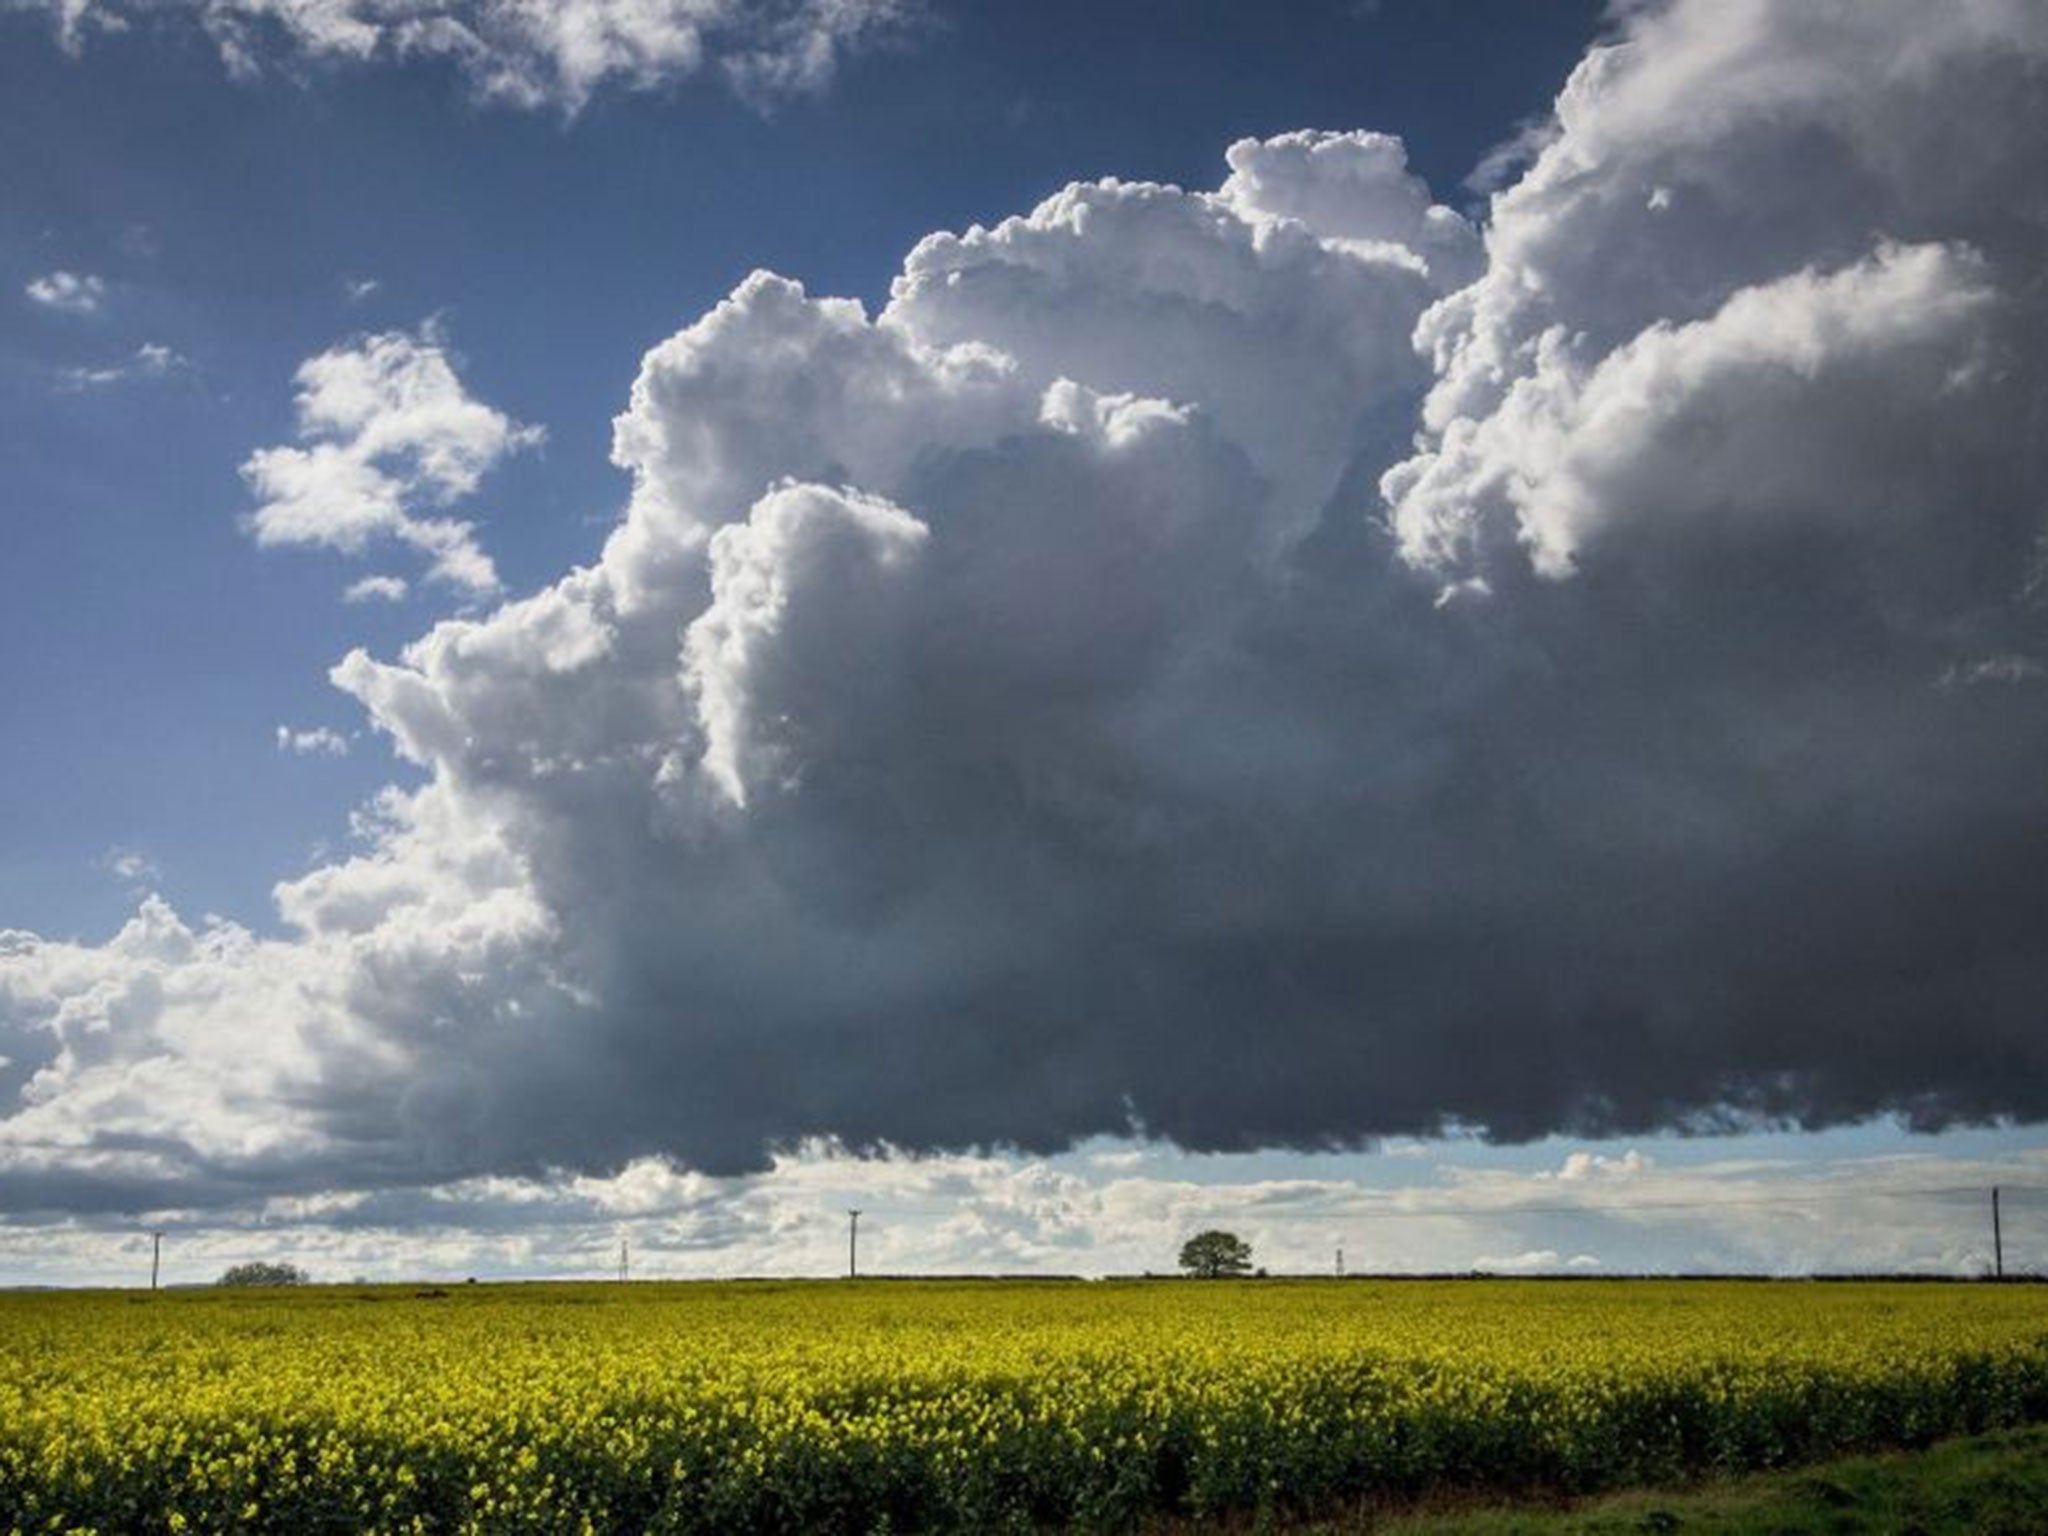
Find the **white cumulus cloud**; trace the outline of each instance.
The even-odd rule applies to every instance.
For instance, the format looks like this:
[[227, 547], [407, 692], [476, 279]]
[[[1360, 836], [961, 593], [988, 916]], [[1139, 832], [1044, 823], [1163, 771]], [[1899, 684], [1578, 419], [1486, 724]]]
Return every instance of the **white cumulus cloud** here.
[[[376, 540], [394, 538], [430, 557], [430, 576], [476, 595], [497, 589], [497, 572], [468, 521], [446, 515], [446, 509], [474, 493], [485, 474], [505, 457], [542, 440], [542, 428], [522, 425], [467, 394], [440, 333], [430, 325], [417, 333], [386, 332], [319, 354], [302, 364], [296, 376], [299, 443], [258, 449], [242, 466], [242, 476], [261, 503], [248, 517], [248, 527], [261, 546], [316, 545], [360, 555]], [[359, 585], [364, 596], [389, 596], [388, 588]]]
[[411, 589], [405, 579], [389, 575], [374, 575], [359, 579], [344, 590], [343, 600], [350, 603], [389, 602], [403, 601]]
[[25, 286], [24, 293], [35, 305], [55, 311], [81, 315], [98, 313], [106, 297], [106, 283], [101, 277], [59, 269], [32, 279]]
[[278, 751], [298, 756], [345, 756], [350, 751], [348, 737], [330, 727], [294, 728], [281, 724], [276, 727], [275, 740]]

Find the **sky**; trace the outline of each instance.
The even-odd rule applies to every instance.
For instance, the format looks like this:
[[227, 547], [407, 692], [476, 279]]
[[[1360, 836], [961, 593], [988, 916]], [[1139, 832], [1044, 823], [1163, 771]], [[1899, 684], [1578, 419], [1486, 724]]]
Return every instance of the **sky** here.
[[1057, 4], [752, 0], [0, 0], [0, 1283], [132, 1283], [161, 1228], [179, 1278], [285, 1257], [324, 1277], [607, 1273], [627, 1238], [645, 1274], [832, 1273], [853, 1204], [874, 1266], [912, 1272], [1162, 1271], [1198, 1226], [1240, 1229], [1272, 1268], [1570, 1272], [1986, 1268], [1989, 1187], [2004, 1187], [2008, 1269], [2048, 1266], [2048, 710], [2048, 293], [2048, 15], [2020, 0], [1700, 0]]

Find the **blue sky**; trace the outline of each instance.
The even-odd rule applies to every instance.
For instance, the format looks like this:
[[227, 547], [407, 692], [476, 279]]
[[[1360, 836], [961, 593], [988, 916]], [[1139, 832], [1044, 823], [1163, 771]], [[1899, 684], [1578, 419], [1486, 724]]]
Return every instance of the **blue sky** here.
[[[1917, 30], [1910, 5], [1648, 3], [727, 4], [633, 27], [591, 0], [531, 15], [491, 0], [312, 7], [0, 3], [0, 797], [0, 1191], [16, 1279], [122, 1274], [134, 1219], [155, 1212], [204, 1264], [288, 1243], [336, 1273], [599, 1267], [622, 1227], [674, 1274], [804, 1267], [850, 1198], [899, 1212], [873, 1239], [903, 1267], [1133, 1269], [1190, 1220], [1250, 1223], [1280, 1265], [1400, 1225], [1402, 1268], [1982, 1267], [1974, 1188], [2028, 1185], [2046, 1155], [2040, 775], [2043, 302], [2024, 279], [2048, 244], [2032, 138], [2047, 30], [2022, 16]], [[497, 582], [434, 580], [432, 552], [457, 522]], [[1590, 1198], [1687, 1211], [1593, 1228], [1552, 1208]], [[1771, 1204], [1820, 1189], [1846, 1202], [1801, 1228]], [[373, 576], [404, 583], [396, 601], [344, 596]], [[1402, 1190], [1453, 1215], [1380, 1212]]]

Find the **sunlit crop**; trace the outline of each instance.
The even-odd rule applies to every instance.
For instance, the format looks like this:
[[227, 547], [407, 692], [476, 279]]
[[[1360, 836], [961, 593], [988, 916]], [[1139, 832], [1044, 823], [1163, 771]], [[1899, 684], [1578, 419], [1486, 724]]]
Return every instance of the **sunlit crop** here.
[[1464, 1487], [1581, 1489], [1716, 1468], [1750, 1468], [2048, 1416], [2048, 1290], [2026, 1287], [1671, 1282], [1214, 1282], [1015, 1284], [878, 1281], [849, 1283], [318, 1289], [296, 1293], [49, 1294], [0, 1297], [0, 1530], [27, 1531], [791, 1531], [1120, 1527], [1152, 1513], [1296, 1508], [1354, 1495]]

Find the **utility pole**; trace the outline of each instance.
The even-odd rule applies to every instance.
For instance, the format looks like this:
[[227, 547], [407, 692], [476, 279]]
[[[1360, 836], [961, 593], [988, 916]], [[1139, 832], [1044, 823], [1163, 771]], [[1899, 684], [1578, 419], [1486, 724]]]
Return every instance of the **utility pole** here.
[[164, 1234], [160, 1229], [151, 1232], [152, 1242], [151, 1289], [153, 1291], [158, 1289], [161, 1244]]
[[1344, 1276], [1344, 1251], [1341, 1245], [1336, 1248], [1335, 1265], [1335, 1277], [1341, 1280]]
[[1994, 1234], [1994, 1268], [1995, 1278], [2003, 1279], [2002, 1244], [2002, 1231], [2000, 1217], [2000, 1195], [1998, 1186], [1992, 1186], [1992, 1211]]
[[857, 1240], [858, 1220], [862, 1213], [860, 1209], [850, 1208], [848, 1212], [850, 1218], [849, 1235], [849, 1279], [857, 1278]]
[[629, 1279], [629, 1257], [628, 1240], [622, 1236], [620, 1247], [618, 1277], [621, 1284]]

